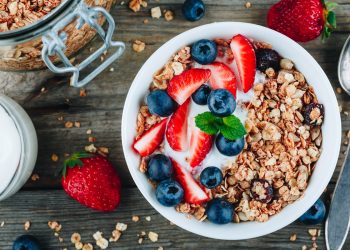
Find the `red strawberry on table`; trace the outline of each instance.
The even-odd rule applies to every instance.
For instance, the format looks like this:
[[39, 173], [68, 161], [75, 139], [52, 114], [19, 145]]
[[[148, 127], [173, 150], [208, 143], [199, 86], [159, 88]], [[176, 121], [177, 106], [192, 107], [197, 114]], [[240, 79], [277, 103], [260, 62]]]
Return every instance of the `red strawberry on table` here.
[[200, 86], [209, 80], [211, 74], [210, 70], [204, 69], [193, 68], [188, 70], [187, 70], [171, 79], [168, 85], [167, 91], [170, 96], [180, 105], [182, 105]]
[[120, 196], [121, 184], [120, 179], [112, 165], [105, 157], [104, 157], [83, 152], [71, 154], [71, 157], [64, 162], [64, 166], [62, 172], [63, 176], [61, 181], [63, 188], [67, 194], [80, 203], [90, 208], [101, 211], [112, 211], [116, 209], [120, 202]]
[[223, 88], [229, 91], [235, 96], [236, 96], [237, 87], [237, 83], [235, 74], [234, 73], [230, 68], [230, 67], [225, 64], [221, 62], [215, 62], [211, 64], [203, 66], [203, 68], [210, 69], [211, 71], [210, 83], [211, 87], [215, 90], [216, 89]]
[[188, 119], [188, 115], [191, 101], [189, 97], [185, 103], [181, 105], [171, 117], [168, 123], [166, 133], [166, 137], [169, 144], [172, 149], [176, 151], [186, 151], [188, 147], [187, 135]]
[[281, 1], [272, 6], [268, 12], [267, 21], [268, 27], [286, 35], [296, 41], [301, 42], [305, 42], [316, 39], [323, 31], [323, 38], [328, 38], [331, 32], [336, 26], [336, 19], [333, 10], [337, 4], [329, 2], [326, 3], [322, 0], [281, 0]]
[[177, 180], [181, 185], [184, 190], [184, 197], [185, 201], [191, 204], [199, 204], [208, 200], [209, 198], [208, 196], [198, 184], [193, 177], [190, 172], [189, 172], [175, 161], [174, 159], [171, 159], [173, 167], [175, 172], [175, 176]]
[[163, 141], [167, 122], [167, 119], [163, 119], [160, 123], [154, 125], [148, 130], [138, 139], [134, 142], [133, 146], [134, 150], [144, 157], [149, 155], [153, 153]]
[[206, 133], [202, 131], [196, 126], [194, 126], [192, 130], [190, 142], [190, 153], [189, 162], [191, 167], [195, 167], [201, 164], [201, 163], [205, 158], [206, 156], [210, 151], [212, 147], [213, 141], [213, 136]]
[[256, 70], [256, 58], [254, 49], [251, 43], [247, 38], [242, 35], [238, 34], [232, 38], [230, 46], [232, 50], [238, 70], [240, 81], [239, 88], [245, 93], [249, 91], [252, 87], [254, 83]]

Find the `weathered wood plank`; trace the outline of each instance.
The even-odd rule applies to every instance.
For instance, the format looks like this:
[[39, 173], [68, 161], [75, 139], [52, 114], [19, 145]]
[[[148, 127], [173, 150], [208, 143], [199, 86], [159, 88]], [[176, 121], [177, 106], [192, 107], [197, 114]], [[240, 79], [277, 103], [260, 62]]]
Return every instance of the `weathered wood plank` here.
[[[23, 225], [26, 220], [33, 222], [29, 233], [35, 235], [44, 243], [45, 249], [55, 250], [64, 248], [75, 249], [70, 242], [71, 233], [79, 232], [84, 242], [95, 243], [91, 235], [100, 229], [107, 239], [110, 235], [117, 221], [128, 224], [128, 229], [117, 243], [111, 243], [111, 249], [157, 249], [160, 245], [167, 249], [281, 249], [300, 249], [304, 244], [311, 248], [312, 241], [307, 231], [309, 227], [299, 223], [295, 223], [275, 233], [260, 238], [241, 241], [219, 241], [197, 236], [172, 225], [152, 208], [141, 196], [137, 188], [124, 188], [121, 206], [115, 213], [101, 213], [86, 209], [71, 199], [62, 191], [22, 191], [9, 200], [0, 204], [0, 221], [5, 221], [5, 226], [0, 229], [0, 249], [5, 250], [10, 248], [14, 238], [24, 233]], [[58, 220], [62, 225], [62, 231], [60, 236], [64, 239], [64, 243], [59, 243], [57, 238], [53, 236], [53, 232], [46, 226], [49, 220]], [[142, 231], [159, 233], [159, 242], [153, 243], [147, 238], [141, 246], [137, 242], [137, 235]], [[325, 249], [324, 240], [324, 231], [322, 225], [311, 227], [322, 229], [322, 233], [317, 242], [320, 250]], [[292, 233], [297, 233], [297, 239], [294, 243], [288, 240]], [[136, 223], [131, 221], [132, 215], [137, 215], [141, 217], [140, 221]], [[345, 244], [344, 250], [350, 250], [350, 244]], [[151, 216], [151, 222], [145, 220], [145, 216]]]

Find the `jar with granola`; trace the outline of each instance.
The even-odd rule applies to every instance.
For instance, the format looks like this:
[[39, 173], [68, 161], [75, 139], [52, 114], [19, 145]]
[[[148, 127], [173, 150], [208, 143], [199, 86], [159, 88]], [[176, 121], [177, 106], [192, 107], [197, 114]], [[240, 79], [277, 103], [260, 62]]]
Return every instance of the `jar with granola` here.
[[[109, 12], [114, 1], [115, 0], [6, 0], [0, 1], [0, 70], [7, 71], [24, 71], [42, 69], [47, 67], [55, 73], [69, 73], [73, 74], [71, 85], [80, 87], [88, 82], [122, 54], [125, 48], [122, 42], [111, 41], [115, 26], [115, 22]], [[101, 48], [98, 49], [84, 61], [77, 66], [74, 66], [72, 60], [68, 59], [88, 43], [96, 34], [100, 35], [104, 43]], [[81, 81], [79, 78], [79, 72], [95, 59], [100, 57], [106, 50], [114, 46], [115, 52], [96, 69]], [[102, 29], [102, 25], [106, 20], [108, 24], [107, 30]], [[63, 62], [63, 66], [57, 67], [58, 62]]]

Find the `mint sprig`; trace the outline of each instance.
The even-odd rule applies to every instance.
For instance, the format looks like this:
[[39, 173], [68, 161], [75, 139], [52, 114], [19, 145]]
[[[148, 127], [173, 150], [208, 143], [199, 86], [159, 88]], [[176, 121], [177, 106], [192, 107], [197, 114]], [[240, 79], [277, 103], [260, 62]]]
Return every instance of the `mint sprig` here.
[[236, 116], [232, 115], [222, 118], [216, 116], [210, 112], [205, 112], [200, 114], [195, 117], [195, 122], [197, 127], [204, 132], [210, 135], [214, 135], [220, 132], [226, 139], [231, 140], [236, 140], [243, 137], [246, 133], [244, 126], [241, 122]]

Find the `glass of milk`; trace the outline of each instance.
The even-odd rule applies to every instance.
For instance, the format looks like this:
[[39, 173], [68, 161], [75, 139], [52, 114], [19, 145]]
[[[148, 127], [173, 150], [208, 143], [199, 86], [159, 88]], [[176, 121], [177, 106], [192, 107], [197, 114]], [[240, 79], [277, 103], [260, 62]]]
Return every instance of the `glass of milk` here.
[[38, 147], [37, 136], [32, 121], [20, 105], [10, 98], [0, 94], [0, 201], [9, 197], [16, 193], [25, 183], [31, 175], [36, 162]]

